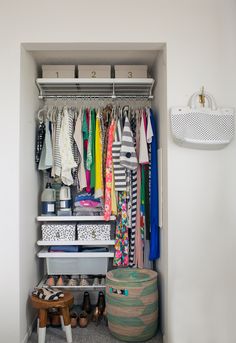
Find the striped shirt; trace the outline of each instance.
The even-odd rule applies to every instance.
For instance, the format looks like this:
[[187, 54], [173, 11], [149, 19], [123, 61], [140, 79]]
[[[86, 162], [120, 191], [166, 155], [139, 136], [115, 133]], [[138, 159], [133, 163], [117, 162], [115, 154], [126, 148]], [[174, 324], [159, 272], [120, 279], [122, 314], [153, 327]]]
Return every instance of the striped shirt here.
[[137, 169], [137, 165], [138, 165], [136, 153], [133, 140], [133, 135], [130, 127], [130, 123], [128, 117], [126, 117], [122, 135], [122, 139], [120, 155], [120, 164], [126, 168], [132, 170], [133, 170]]
[[120, 160], [121, 140], [121, 134], [122, 136], [121, 127], [121, 123], [120, 118], [117, 123], [115, 135], [115, 138], [112, 147], [112, 155], [114, 171], [115, 187], [115, 191], [126, 191], [127, 182], [126, 181], [126, 169], [120, 164]]

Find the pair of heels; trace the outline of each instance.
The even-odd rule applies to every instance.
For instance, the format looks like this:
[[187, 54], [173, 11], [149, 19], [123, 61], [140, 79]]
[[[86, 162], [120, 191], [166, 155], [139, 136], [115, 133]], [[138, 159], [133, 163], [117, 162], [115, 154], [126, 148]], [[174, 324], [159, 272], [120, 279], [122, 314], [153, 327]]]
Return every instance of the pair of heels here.
[[78, 316], [76, 312], [72, 312], [70, 315], [71, 319], [71, 326], [72, 328], [76, 328], [78, 324], [81, 328], [83, 328], [87, 327], [88, 323], [88, 314], [84, 311], [82, 311]]
[[92, 315], [92, 321], [96, 322], [96, 325], [98, 325], [99, 321], [101, 321], [103, 318], [106, 322], [106, 312], [105, 297], [103, 292], [101, 291], [100, 290], [98, 297], [97, 305], [96, 306], [94, 311]]

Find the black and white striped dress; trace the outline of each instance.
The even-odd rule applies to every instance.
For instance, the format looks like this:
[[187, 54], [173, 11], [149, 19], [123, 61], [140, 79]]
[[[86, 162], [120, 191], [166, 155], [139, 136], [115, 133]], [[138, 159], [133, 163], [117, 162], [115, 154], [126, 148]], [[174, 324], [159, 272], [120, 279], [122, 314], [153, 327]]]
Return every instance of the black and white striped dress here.
[[[129, 264], [130, 268], [135, 266], [134, 262], [135, 248], [135, 235], [136, 223], [137, 203], [137, 171], [132, 169], [131, 174], [131, 205], [132, 203], [131, 212], [131, 230], [130, 237], [129, 258]], [[132, 113], [130, 121], [131, 128], [133, 136], [134, 146], [135, 148], [136, 144], [136, 114]]]
[[116, 129], [114, 141], [112, 147], [112, 155], [114, 172], [115, 186], [115, 191], [126, 191], [127, 182], [126, 181], [126, 169], [120, 163], [121, 140], [122, 136], [121, 123], [120, 119], [118, 119]]

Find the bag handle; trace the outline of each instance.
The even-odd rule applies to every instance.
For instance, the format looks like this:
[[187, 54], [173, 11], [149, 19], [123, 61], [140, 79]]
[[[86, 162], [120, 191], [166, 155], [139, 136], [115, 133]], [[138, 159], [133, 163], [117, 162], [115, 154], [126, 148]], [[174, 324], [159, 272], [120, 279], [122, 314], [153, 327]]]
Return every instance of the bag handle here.
[[[204, 95], [208, 103], [208, 106], [206, 107], [213, 109], [211, 110], [216, 110], [217, 108], [217, 106], [215, 98], [208, 92], [204, 92]], [[195, 92], [191, 97], [189, 103], [190, 108], [192, 109], [196, 108], [198, 103], [199, 103], [199, 96], [202, 94], [199, 92]]]

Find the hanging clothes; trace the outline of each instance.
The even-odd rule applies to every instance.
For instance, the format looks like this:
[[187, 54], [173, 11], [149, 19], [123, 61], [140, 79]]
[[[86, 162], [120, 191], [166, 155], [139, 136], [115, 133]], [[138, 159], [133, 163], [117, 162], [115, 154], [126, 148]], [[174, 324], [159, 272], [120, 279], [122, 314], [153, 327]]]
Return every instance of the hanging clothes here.
[[149, 162], [148, 153], [147, 142], [145, 126], [145, 118], [146, 120], [145, 114], [143, 111], [142, 114], [140, 129], [140, 139], [141, 145], [140, 143], [139, 158], [139, 163], [142, 164], [148, 164]]
[[114, 170], [115, 186], [115, 190], [118, 191], [126, 191], [126, 185], [127, 187], [126, 178], [126, 171], [125, 167], [120, 164], [121, 141], [122, 136], [121, 121], [120, 117], [117, 121], [117, 122], [114, 141], [112, 147], [112, 155]]
[[57, 111], [56, 120], [55, 137], [54, 154], [53, 152], [54, 160], [54, 172], [55, 176], [61, 176], [61, 158], [59, 144], [59, 140], [61, 128], [62, 113], [61, 110], [59, 110]]
[[102, 133], [100, 117], [100, 111], [98, 111], [96, 116], [96, 120], [95, 141], [95, 191], [94, 195], [96, 199], [97, 198], [103, 197], [103, 166], [102, 149], [103, 145], [102, 144]]
[[118, 195], [118, 212], [116, 226], [115, 252], [115, 255], [113, 261], [113, 265], [116, 266], [121, 266], [125, 267], [128, 266], [129, 262], [128, 258], [129, 252], [128, 228], [127, 225], [127, 215], [126, 192], [119, 192]]
[[[131, 230], [130, 234], [129, 261], [129, 265], [130, 267], [134, 267], [135, 265], [134, 261], [135, 257], [135, 236], [136, 226], [137, 206], [137, 170], [131, 170]], [[138, 115], [138, 110], [137, 112], [133, 112], [131, 115], [130, 123], [133, 136], [135, 150], [136, 148], [136, 115]]]
[[[141, 234], [142, 229], [141, 222], [141, 173], [141, 169], [139, 164], [138, 163], [137, 174], [137, 209], [136, 220], [135, 241], [135, 265], [140, 268], [143, 268], [143, 244]], [[141, 131], [137, 130], [136, 137], [136, 149], [138, 155], [141, 142], [140, 141], [140, 132]], [[137, 127], [140, 128], [140, 119], [141, 118], [137, 117]]]
[[132, 131], [131, 132], [130, 123], [128, 118], [126, 115], [122, 136], [122, 141], [120, 153], [120, 164], [126, 168], [132, 170], [137, 169], [137, 165], [138, 165], [136, 152], [134, 146]]
[[51, 135], [49, 127], [49, 121], [50, 120], [46, 119], [45, 126], [45, 135], [44, 142], [42, 150], [38, 167], [39, 170], [46, 170], [51, 168], [53, 164], [53, 160], [52, 147]]
[[39, 122], [39, 123], [36, 134], [36, 142], [35, 157], [35, 161], [38, 167], [38, 165], [40, 160], [41, 154], [43, 147], [45, 135], [45, 124], [43, 122]]
[[71, 173], [71, 169], [75, 167], [76, 167], [76, 163], [74, 160], [72, 150], [71, 141], [71, 137], [73, 133], [73, 118], [72, 113], [68, 113], [68, 112], [67, 108], [64, 108], [60, 134], [59, 141], [59, 146], [61, 158], [61, 163], [62, 167], [61, 176], [62, 181], [64, 184], [69, 186], [73, 184], [73, 178]]
[[151, 226], [150, 249], [150, 253], [149, 260], [155, 260], [160, 257], [159, 236], [159, 215], [158, 192], [158, 176], [157, 153], [157, 139], [156, 126], [154, 116], [152, 110], [150, 110], [150, 117], [152, 128], [153, 133], [151, 145], [151, 189], [150, 200], [151, 198], [150, 206], [151, 204], [150, 212]]
[[115, 122], [116, 121], [112, 120], [109, 130], [108, 136], [107, 153], [106, 165], [105, 186], [105, 201], [104, 218], [107, 222], [110, 219], [111, 211], [112, 187], [113, 166], [112, 165], [112, 146], [114, 137], [115, 127]]
[[78, 171], [79, 187], [80, 190], [87, 187], [87, 183], [86, 179], [84, 161], [84, 155], [83, 138], [82, 131], [83, 113], [81, 108], [80, 110], [77, 119], [74, 132], [74, 139], [77, 145], [80, 156], [80, 163], [78, 167]]

